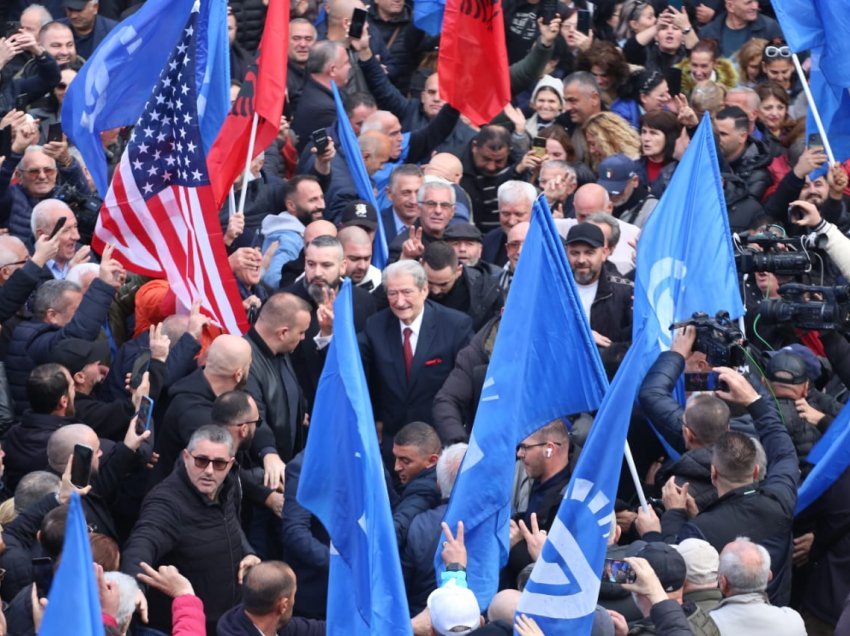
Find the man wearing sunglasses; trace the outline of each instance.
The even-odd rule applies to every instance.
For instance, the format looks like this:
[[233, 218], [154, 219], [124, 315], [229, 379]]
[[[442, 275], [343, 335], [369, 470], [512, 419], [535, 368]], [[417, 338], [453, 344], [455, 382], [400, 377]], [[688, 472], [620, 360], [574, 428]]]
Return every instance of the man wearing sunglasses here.
[[[132, 576], [142, 571], [140, 563], [144, 562], [156, 568], [162, 565], [174, 565], [191, 582], [197, 596], [203, 600], [207, 633], [214, 634], [217, 620], [222, 614], [241, 600], [240, 586], [247, 570], [259, 562], [240, 525], [238, 501], [240, 490], [236, 473], [233, 469], [235, 450], [231, 434], [222, 426], [202, 426], [193, 433], [173, 472], [147, 495], [142, 505], [141, 513], [122, 554], [122, 571]], [[171, 629], [171, 599], [152, 589], [148, 591], [150, 627], [167, 632]]]
[[725, 12], [718, 12], [719, 16], [700, 29], [700, 39], [714, 39], [720, 43], [722, 57], [730, 58], [735, 55], [744, 43], [752, 38], [762, 38], [769, 41], [776, 39], [783, 39], [783, 35], [777, 22], [772, 19], [761, 14], [758, 0], [725, 0]]

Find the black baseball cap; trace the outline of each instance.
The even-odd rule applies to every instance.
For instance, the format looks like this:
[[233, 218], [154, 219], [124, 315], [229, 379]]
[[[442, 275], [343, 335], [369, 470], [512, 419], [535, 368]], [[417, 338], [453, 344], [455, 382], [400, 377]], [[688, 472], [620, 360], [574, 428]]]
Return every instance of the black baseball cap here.
[[649, 563], [666, 592], [673, 592], [683, 587], [687, 576], [687, 565], [681, 554], [674, 547], [662, 542], [651, 542], [637, 541], [627, 547], [626, 556], [643, 558]]
[[800, 355], [791, 351], [780, 350], [780, 351], [771, 356], [767, 363], [765, 371], [767, 377], [770, 381], [788, 384], [797, 385], [802, 384], [809, 379], [808, 369], [804, 358]]
[[569, 230], [565, 243], [568, 245], [575, 243], [584, 243], [596, 248], [605, 246], [605, 237], [601, 229], [595, 224], [584, 222], [573, 226]]
[[341, 220], [341, 227], [353, 225], [361, 227], [368, 231], [373, 231], [377, 229], [377, 213], [374, 207], [369, 203], [364, 200], [355, 200], [347, 205], [342, 211]]
[[96, 362], [108, 362], [110, 354], [109, 343], [104, 340], [89, 341], [76, 338], [70, 338], [59, 341], [51, 350], [48, 356], [48, 360], [66, 367], [72, 375], [80, 371], [89, 364]]

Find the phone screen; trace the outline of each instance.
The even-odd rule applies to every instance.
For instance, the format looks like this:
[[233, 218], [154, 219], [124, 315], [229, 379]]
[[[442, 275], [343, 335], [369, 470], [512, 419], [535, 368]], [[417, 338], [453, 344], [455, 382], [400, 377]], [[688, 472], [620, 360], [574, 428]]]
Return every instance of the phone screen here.
[[612, 583], [618, 584], [627, 583], [634, 583], [636, 580], [636, 573], [626, 561], [606, 558], [604, 564], [603, 579]]
[[586, 35], [590, 34], [591, 22], [591, 15], [590, 11], [586, 10], [577, 10], [577, 23], [576, 30]]
[[151, 423], [152, 413], [154, 402], [149, 396], [142, 396], [140, 406], [137, 415], [136, 428], [136, 432], [139, 436], [145, 431], [150, 429]]
[[74, 446], [73, 459], [71, 473], [71, 483], [78, 488], [84, 488], [89, 484], [91, 473], [93, 453], [93, 449], [87, 445], [77, 444]]
[[356, 40], [362, 37], [363, 31], [367, 16], [366, 10], [355, 8], [351, 20], [348, 32], [349, 38]]
[[685, 380], [684, 382], [686, 391], [715, 391], [723, 388], [723, 384], [719, 379], [719, 373], [713, 372], [693, 373], [685, 373]]

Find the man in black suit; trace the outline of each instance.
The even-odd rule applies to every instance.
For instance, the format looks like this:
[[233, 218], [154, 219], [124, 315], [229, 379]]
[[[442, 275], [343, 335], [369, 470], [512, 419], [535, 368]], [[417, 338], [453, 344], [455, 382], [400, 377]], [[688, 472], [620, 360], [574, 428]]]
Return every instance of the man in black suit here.
[[[306, 333], [304, 342], [291, 353], [292, 364], [307, 403], [307, 411], [311, 411], [319, 379], [324, 365], [325, 353], [324, 349], [331, 331], [332, 304], [345, 272], [344, 248], [335, 236], [318, 236], [305, 247], [305, 276], [284, 290], [306, 301], [310, 306], [310, 325]], [[365, 328], [367, 318], [376, 312], [376, 304], [372, 295], [359, 287], [352, 287], [355, 330], [360, 331]], [[321, 305], [331, 312], [319, 311]], [[330, 319], [320, 321], [319, 315]]]
[[391, 174], [389, 184], [386, 189], [387, 196], [392, 205], [380, 211], [387, 244], [391, 243], [397, 235], [403, 232], [416, 222], [419, 217], [419, 207], [417, 199], [417, 193], [423, 182], [423, 174], [419, 166], [412, 164], [402, 164], [394, 169]]
[[508, 262], [506, 247], [508, 232], [518, 223], [530, 221], [532, 208], [537, 196], [536, 190], [532, 184], [523, 181], [509, 180], [499, 186], [497, 193], [499, 208], [498, 213], [500, 226], [489, 231], [483, 238], [483, 250], [482, 257], [485, 261], [501, 267]]
[[428, 286], [424, 269], [417, 261], [403, 260], [386, 267], [382, 278], [390, 307], [368, 318], [365, 329], [360, 335], [360, 346], [378, 427], [381, 434], [385, 459], [390, 461], [393, 437], [406, 423], [414, 421], [430, 421], [432, 401], [453, 367], [456, 354], [470, 341], [472, 334], [472, 320], [466, 315], [427, 300]]

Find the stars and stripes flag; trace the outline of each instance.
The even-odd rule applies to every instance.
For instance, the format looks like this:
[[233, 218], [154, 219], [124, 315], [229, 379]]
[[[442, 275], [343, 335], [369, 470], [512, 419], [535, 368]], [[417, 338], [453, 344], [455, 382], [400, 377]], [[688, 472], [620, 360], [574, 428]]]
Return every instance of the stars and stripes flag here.
[[182, 35], [163, 70], [126, 147], [101, 210], [92, 245], [99, 252], [107, 244], [115, 245], [115, 255], [129, 270], [154, 278], [166, 278], [179, 303], [189, 309], [195, 300], [201, 300], [203, 309], [229, 333], [243, 333], [247, 328], [247, 321], [233, 274], [229, 266], [210, 184], [198, 121], [198, 85], [195, 62], [199, 28], [199, 6], [196, 2]]

